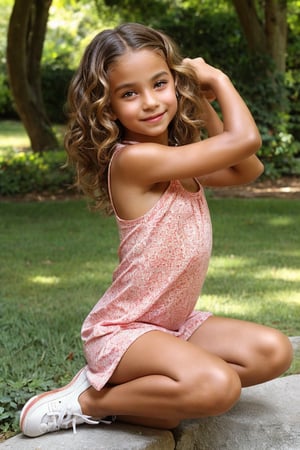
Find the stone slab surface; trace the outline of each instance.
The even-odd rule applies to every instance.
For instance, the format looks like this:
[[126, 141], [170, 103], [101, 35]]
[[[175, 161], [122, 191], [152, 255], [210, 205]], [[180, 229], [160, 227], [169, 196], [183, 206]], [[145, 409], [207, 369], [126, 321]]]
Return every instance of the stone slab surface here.
[[97, 426], [80, 425], [77, 429], [77, 433], [73, 434], [72, 430], [66, 430], [48, 434], [35, 438], [28, 438], [22, 435], [18, 435], [6, 441], [0, 445], [1, 450], [174, 450], [175, 444], [173, 434], [169, 431], [163, 431], [122, 424], [117, 424], [107, 425], [101, 424]]

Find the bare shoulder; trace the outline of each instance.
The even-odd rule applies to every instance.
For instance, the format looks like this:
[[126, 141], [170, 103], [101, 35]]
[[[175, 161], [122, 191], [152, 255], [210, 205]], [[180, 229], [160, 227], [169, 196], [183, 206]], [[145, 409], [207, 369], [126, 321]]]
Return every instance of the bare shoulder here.
[[153, 149], [153, 144], [134, 144], [125, 147], [115, 155], [112, 162], [111, 173], [111, 192], [114, 206], [119, 216], [124, 219], [134, 219], [141, 216], [154, 206], [167, 187], [168, 183], [152, 183], [149, 179], [145, 161], [149, 153], [149, 149]]
[[126, 145], [121, 149], [116, 156], [116, 163], [121, 166], [126, 166], [131, 163], [138, 162], [142, 161], [146, 159], [153, 158], [155, 154], [157, 154], [168, 149], [168, 147], [160, 144], [154, 143], [150, 143], [147, 142], [143, 143], [135, 143]]
[[135, 143], [127, 145], [115, 155], [112, 164], [112, 171], [118, 176], [122, 178], [138, 179], [141, 177], [145, 182], [151, 168], [159, 164], [160, 154], [168, 149], [169, 147], [154, 143]]

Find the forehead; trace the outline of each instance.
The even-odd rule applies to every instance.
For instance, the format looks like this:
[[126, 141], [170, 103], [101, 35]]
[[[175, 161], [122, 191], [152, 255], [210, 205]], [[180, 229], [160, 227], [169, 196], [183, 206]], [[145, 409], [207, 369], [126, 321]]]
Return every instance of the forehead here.
[[138, 79], [148, 77], [150, 74], [150, 77], [157, 72], [165, 71], [170, 73], [170, 71], [164, 57], [157, 52], [150, 50], [145, 49], [134, 51], [130, 50], [121, 56], [110, 66], [108, 74], [111, 82], [121, 77], [123, 82], [130, 79]]

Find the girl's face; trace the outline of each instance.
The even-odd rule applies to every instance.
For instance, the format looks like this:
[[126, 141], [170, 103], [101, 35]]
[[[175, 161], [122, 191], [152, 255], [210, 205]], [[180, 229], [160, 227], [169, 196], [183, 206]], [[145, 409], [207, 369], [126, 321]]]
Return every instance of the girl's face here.
[[109, 70], [109, 81], [111, 96], [111, 107], [114, 120], [118, 119], [125, 128], [125, 139], [128, 140], [142, 142], [155, 142], [167, 145], [168, 141], [168, 126], [176, 113], [177, 109], [177, 101], [174, 80], [172, 75], [164, 58], [154, 51], [146, 50], [129, 51], [118, 59], [116, 63], [112, 64]]

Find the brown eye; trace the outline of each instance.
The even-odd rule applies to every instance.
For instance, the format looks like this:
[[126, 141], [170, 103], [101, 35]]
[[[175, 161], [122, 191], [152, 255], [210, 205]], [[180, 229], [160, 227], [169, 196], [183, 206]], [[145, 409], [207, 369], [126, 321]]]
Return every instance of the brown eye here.
[[122, 94], [122, 98], [129, 98], [133, 97], [136, 93], [133, 91], [127, 91], [129, 92], [124, 92], [126, 93]]
[[154, 86], [156, 88], [160, 88], [164, 87], [167, 83], [167, 81], [161, 80], [159, 81], [157, 81]]

